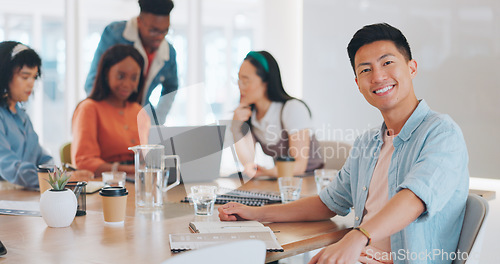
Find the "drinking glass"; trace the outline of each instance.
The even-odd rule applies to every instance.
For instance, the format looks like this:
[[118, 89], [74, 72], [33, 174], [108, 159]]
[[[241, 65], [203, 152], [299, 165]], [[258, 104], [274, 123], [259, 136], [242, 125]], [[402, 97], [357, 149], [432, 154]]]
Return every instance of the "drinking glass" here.
[[301, 178], [291, 177], [280, 177], [282, 178], [278, 178], [279, 189], [280, 191], [282, 203], [285, 204], [299, 199], [301, 190], [302, 180]]
[[330, 184], [330, 183], [336, 176], [338, 172], [338, 170], [332, 169], [318, 169], [314, 170], [315, 179], [317, 190], [318, 195], [321, 191], [323, 189]]
[[217, 187], [215, 186], [207, 186], [200, 185], [196, 186], [191, 186], [191, 197], [193, 202], [196, 215], [205, 215], [209, 216], [213, 214], [214, 204], [215, 204]]

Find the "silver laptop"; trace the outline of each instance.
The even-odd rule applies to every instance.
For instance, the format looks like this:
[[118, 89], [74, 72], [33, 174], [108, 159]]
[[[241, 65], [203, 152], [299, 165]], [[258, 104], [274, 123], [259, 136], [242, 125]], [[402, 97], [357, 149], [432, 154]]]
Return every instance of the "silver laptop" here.
[[[197, 182], [208, 182], [219, 178], [221, 161], [226, 125], [210, 125], [208, 126], [186, 126], [178, 127], [152, 126], [149, 133], [148, 144], [160, 144], [165, 146], [165, 154], [168, 155], [174, 154], [180, 156], [180, 164], [181, 178], [184, 183]], [[174, 162], [168, 159], [166, 166], [171, 167], [169, 181], [175, 180]]]

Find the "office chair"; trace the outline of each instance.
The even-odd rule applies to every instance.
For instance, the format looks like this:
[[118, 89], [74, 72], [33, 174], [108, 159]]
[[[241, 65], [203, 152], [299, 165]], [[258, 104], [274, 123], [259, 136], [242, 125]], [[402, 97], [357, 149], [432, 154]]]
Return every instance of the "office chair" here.
[[61, 164], [62, 164], [66, 163], [71, 164], [71, 142], [66, 142], [68, 143], [63, 144], [60, 149], [60, 156]]
[[458, 258], [451, 263], [457, 264], [468, 263], [466, 264], [479, 263], [480, 251], [482, 245], [482, 241], [485, 228], [485, 223], [489, 209], [488, 202], [483, 198], [475, 194], [469, 194], [467, 199], [464, 220], [457, 248], [457, 252], [468, 252], [468, 259]]
[[266, 250], [265, 242], [258, 240], [244, 240], [230, 243], [226, 243], [180, 253], [166, 260], [161, 264], [178, 264], [195, 263], [218, 264], [232, 264], [236, 263], [241, 264], [262, 264], [265, 262]]
[[345, 142], [335, 141], [319, 141], [320, 147], [320, 154], [323, 155], [324, 169], [333, 169], [340, 170], [343, 166], [347, 158], [352, 147], [353, 146]]

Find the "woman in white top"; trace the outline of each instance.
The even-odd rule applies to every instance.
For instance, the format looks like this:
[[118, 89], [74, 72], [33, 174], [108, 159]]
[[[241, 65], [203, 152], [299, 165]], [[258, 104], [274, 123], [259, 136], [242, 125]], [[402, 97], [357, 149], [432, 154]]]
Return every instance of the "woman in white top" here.
[[233, 121], [244, 123], [234, 126], [233, 132], [237, 138], [242, 138], [236, 142], [236, 150], [239, 158], [245, 168], [244, 173], [251, 177], [258, 176], [266, 176], [277, 177], [277, 171], [276, 167], [268, 169], [254, 163], [256, 141], [260, 143], [264, 152], [275, 159], [281, 156], [290, 156], [295, 158], [294, 174], [299, 175], [324, 166], [317, 150], [320, 147], [311, 130], [312, 123], [310, 110], [304, 102], [288, 95], [283, 88], [278, 64], [271, 54], [265, 51], [251, 51], [247, 55], [242, 64], [238, 75], [239, 79], [238, 83], [241, 95], [240, 104], [234, 112]]

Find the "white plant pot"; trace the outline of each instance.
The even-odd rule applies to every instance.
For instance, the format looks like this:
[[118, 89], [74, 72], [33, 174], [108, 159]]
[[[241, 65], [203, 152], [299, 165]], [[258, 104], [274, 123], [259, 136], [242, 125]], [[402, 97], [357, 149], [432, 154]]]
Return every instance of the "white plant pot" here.
[[77, 206], [77, 200], [75, 194], [71, 190], [67, 189], [60, 191], [50, 189], [46, 191], [41, 195], [40, 204], [40, 210], [42, 217], [46, 223], [50, 227], [66, 227], [70, 225], [74, 219], [76, 214]]

